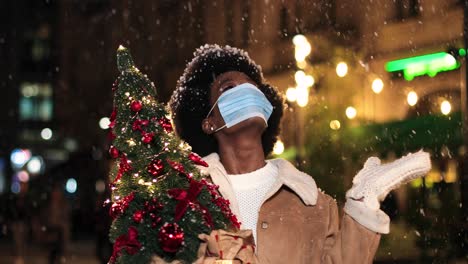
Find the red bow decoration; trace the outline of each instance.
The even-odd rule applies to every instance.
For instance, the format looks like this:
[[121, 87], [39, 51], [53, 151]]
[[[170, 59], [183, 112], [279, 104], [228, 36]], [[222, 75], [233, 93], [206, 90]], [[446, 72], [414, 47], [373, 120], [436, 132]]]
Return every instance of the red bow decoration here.
[[115, 183], [121, 178], [123, 174], [133, 169], [128, 160], [126, 156], [127, 155], [121, 155], [121, 157], [119, 165], [119, 169], [117, 175], [112, 183], [114, 184]]
[[128, 254], [131, 255], [138, 253], [138, 252], [142, 246], [140, 242], [137, 239], [138, 235], [138, 231], [134, 226], [130, 226], [127, 234], [124, 234], [118, 237], [115, 242], [113, 247], [113, 251], [112, 255], [110, 259], [110, 263], [115, 263], [116, 259], [122, 254], [122, 250], [124, 250], [125, 249]]
[[124, 213], [127, 208], [128, 208], [130, 203], [134, 200], [135, 195], [134, 192], [133, 192], [126, 196], [122, 199], [113, 203], [109, 211], [109, 214], [112, 220]]
[[198, 202], [197, 198], [200, 193], [205, 185], [200, 182], [195, 180], [191, 180], [190, 185], [188, 190], [178, 188], [169, 190], [168, 192], [169, 196], [170, 196], [179, 201], [180, 202], [176, 205], [175, 212], [175, 221], [179, 221], [183, 217], [189, 206], [192, 206], [196, 208], [200, 209], [204, 216], [206, 222], [209, 227], [213, 228], [213, 221], [211, 216], [207, 208]]
[[158, 122], [163, 129], [168, 133], [172, 132], [173, 130], [173, 128], [171, 122], [168, 118], [163, 117], [158, 120]]

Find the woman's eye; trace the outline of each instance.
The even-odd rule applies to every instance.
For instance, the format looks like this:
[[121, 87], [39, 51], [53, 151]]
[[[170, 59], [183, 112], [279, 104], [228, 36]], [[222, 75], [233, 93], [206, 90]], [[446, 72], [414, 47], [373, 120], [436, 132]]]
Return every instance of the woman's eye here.
[[233, 85], [230, 84], [225, 86], [221, 89], [221, 92], [224, 92], [236, 86], [232, 84]]

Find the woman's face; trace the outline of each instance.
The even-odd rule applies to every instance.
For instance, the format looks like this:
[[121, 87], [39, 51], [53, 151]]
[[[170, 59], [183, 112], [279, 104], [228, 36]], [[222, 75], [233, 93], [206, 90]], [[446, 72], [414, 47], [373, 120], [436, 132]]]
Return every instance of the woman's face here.
[[[210, 88], [210, 105], [213, 106], [216, 102], [222, 93], [238, 85], [245, 83], [250, 83], [256, 86], [258, 85], [249, 77], [245, 74], [241, 72], [235, 71], [230, 71], [220, 75], [215, 79]], [[265, 123], [262, 118], [254, 117], [246, 120], [232, 127], [228, 128], [224, 128], [219, 132], [223, 131], [226, 133], [236, 132], [239, 128], [255, 124], [259, 124], [261, 128], [261, 133], [266, 128]], [[225, 125], [225, 123], [220, 113], [217, 104], [213, 110], [209, 117], [208, 117], [215, 130]]]

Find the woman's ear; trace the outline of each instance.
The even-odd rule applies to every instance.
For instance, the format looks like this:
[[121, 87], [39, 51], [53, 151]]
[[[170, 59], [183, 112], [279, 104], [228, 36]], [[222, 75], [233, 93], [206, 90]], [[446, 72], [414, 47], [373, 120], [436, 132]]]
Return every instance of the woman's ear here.
[[214, 133], [215, 129], [213, 124], [212, 123], [210, 117], [203, 119], [201, 126], [204, 133], [210, 135]]

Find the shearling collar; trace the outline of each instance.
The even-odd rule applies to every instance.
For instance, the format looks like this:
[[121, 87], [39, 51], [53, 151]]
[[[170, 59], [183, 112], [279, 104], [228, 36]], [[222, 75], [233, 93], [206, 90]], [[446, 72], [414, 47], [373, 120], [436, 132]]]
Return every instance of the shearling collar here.
[[[284, 185], [288, 187], [293, 191], [301, 198], [305, 205], [315, 205], [317, 201], [318, 191], [315, 181], [312, 177], [298, 170], [289, 162], [283, 159], [274, 159], [269, 161], [278, 168], [278, 179], [266, 196], [265, 201], [272, 196]], [[219, 191], [223, 196], [233, 202], [235, 196], [223, 165], [220, 161], [219, 155], [217, 153], [213, 153], [203, 158], [210, 166], [206, 168], [201, 169], [210, 174], [213, 183], [219, 186]], [[237, 212], [237, 203], [233, 209]]]

